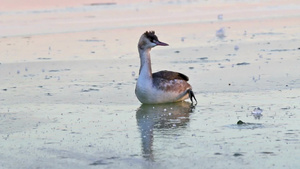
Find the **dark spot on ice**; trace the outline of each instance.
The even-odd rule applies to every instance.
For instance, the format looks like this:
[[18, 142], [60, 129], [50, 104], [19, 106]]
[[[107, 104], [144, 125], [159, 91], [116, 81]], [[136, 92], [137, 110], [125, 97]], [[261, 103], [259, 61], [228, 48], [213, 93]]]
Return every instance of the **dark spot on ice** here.
[[226, 54], [226, 56], [236, 56], [236, 54]]
[[49, 70], [49, 72], [59, 72], [59, 70]]
[[34, 77], [36, 75], [32, 74], [27, 74], [29, 75], [23, 75], [23, 77]]
[[78, 41], [85, 42], [106, 42], [104, 40], [92, 39], [87, 39], [85, 40], [80, 40]]
[[176, 51], [173, 53], [180, 53], [180, 51]]
[[70, 71], [70, 69], [61, 69], [59, 70], [49, 70], [49, 72], [59, 72], [66, 71]]
[[289, 107], [280, 108], [283, 110], [288, 110], [292, 108], [288, 106]]
[[234, 153], [233, 156], [236, 157], [243, 156], [243, 154], [241, 153]]
[[214, 153], [214, 155], [223, 155], [220, 153]]
[[256, 33], [252, 35], [282, 35], [283, 33], [269, 32], [262, 32], [260, 33]]
[[252, 123], [244, 122], [241, 120], [239, 120], [236, 124], [228, 125], [228, 127], [235, 129], [240, 129], [238, 130], [245, 129], [251, 129], [262, 128], [266, 127], [262, 124], [258, 123]]
[[53, 77], [51, 76], [45, 76], [45, 79], [51, 79]]
[[51, 60], [51, 58], [36, 58], [39, 60]]
[[275, 155], [274, 152], [261, 152], [262, 154]]
[[291, 51], [295, 49], [272, 49], [274, 50], [270, 50], [270, 52], [278, 52]]
[[131, 154], [130, 157], [136, 157], [140, 155], [137, 154]]
[[7, 91], [7, 89], [2, 89], [3, 91]]
[[106, 159], [110, 160], [117, 159], [120, 157], [116, 157], [112, 156], [114, 157], [109, 157]]
[[209, 58], [207, 57], [202, 57], [197, 59], [203, 60], [207, 60]]
[[240, 120], [237, 122], [237, 125], [241, 125], [246, 123]]
[[98, 160], [94, 162], [89, 165], [106, 165], [111, 164], [111, 162], [107, 162], [103, 160]]
[[88, 92], [95, 91], [99, 91], [99, 89], [90, 88], [88, 89], [82, 89], [81, 92]]
[[81, 134], [81, 132], [72, 132], [69, 134]]
[[238, 66], [245, 65], [247, 65], [251, 64], [246, 62], [243, 62], [235, 64]]
[[58, 142], [46, 142], [43, 144], [58, 144]]
[[47, 96], [52, 96], [52, 94], [50, 93], [46, 93]]

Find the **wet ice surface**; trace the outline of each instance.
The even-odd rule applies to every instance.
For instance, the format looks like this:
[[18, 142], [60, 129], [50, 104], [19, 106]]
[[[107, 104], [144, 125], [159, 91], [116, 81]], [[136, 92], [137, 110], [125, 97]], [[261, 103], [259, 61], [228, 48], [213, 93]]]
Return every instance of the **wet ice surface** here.
[[[289, 88], [284, 85], [275, 90], [253, 90], [245, 92], [235, 91], [221, 91], [225, 88], [232, 88], [227, 83], [223, 86], [214, 85], [216, 92], [205, 90], [205, 82], [201, 81], [194, 86], [199, 104], [192, 110], [189, 102], [158, 105], [141, 105], [134, 96], [135, 77], [130, 73], [138, 67], [129, 67], [130, 62], [125, 61], [115, 62], [115, 66], [111, 66], [107, 63], [91, 61], [57, 64], [24, 63], [19, 65], [18, 69], [22, 70], [22, 66], [27, 67], [28, 71], [21, 71], [19, 75], [13, 71], [6, 79], [14, 79], [14, 84], [6, 82], [6, 86], [1, 92], [1, 147], [3, 153], [1, 154], [2, 166], [9, 168], [14, 167], [17, 161], [27, 167], [32, 166], [50, 168], [87, 168], [95, 166], [100, 166], [110, 168], [122, 167], [129, 168], [139, 168], [150, 167], [163, 168], [167, 167], [177, 168], [183, 165], [189, 168], [196, 168], [200, 165], [204, 167], [223, 168], [227, 166], [250, 168], [254, 166], [285, 168], [299, 166], [298, 161], [299, 136], [300, 132], [298, 123], [299, 119], [299, 80]], [[264, 108], [263, 115], [260, 119], [255, 118], [252, 114], [256, 107]], [[190, 75], [190, 79], [196, 79], [199, 74], [193, 73], [194, 69], [185, 69]], [[180, 63], [175, 64], [178, 69], [184, 69], [186, 63]], [[99, 67], [109, 70], [109, 75], [98, 71]], [[236, 124], [239, 119], [249, 124], [240, 126]], [[249, 75], [249, 85], [257, 86]], [[229, 67], [224, 69], [240, 69], [240, 67]], [[125, 70], [118, 76], [120, 72], [116, 67]], [[205, 62], [204, 68], [211, 62]], [[235, 80], [229, 83], [239, 83]], [[33, 76], [24, 76], [31, 73]], [[38, 66], [43, 66], [44, 71]], [[200, 67], [195, 65], [196, 69]]]
[[[238, 28], [233, 25], [223, 25], [230, 16], [223, 12], [217, 19], [215, 14], [211, 15], [216, 23], [196, 25], [195, 30], [190, 30], [191, 25], [180, 25], [180, 29], [186, 30], [173, 32], [166, 28], [157, 27], [160, 40], [172, 43], [170, 47], [152, 49], [153, 71], [168, 69], [181, 72], [189, 76], [199, 104], [193, 109], [188, 102], [157, 105], [140, 105], [134, 94], [135, 84], [139, 69], [139, 63], [136, 46], [137, 39], [145, 28], [138, 28], [131, 31], [127, 30], [122, 33], [97, 31], [90, 33], [75, 33], [70, 36], [61, 35], [48, 37], [36, 36], [11, 40], [7, 38], [1, 39], [3, 61], [0, 65], [0, 128], [1, 168], [167, 168], [299, 168], [300, 129], [299, 124], [300, 98], [299, 51], [299, 36], [293, 32], [293, 25], [286, 28], [270, 27], [257, 29], [257, 22], [254, 29], [248, 28]], [[226, 26], [226, 36], [220, 39], [216, 35], [215, 29]], [[198, 31], [199, 29], [209, 27], [209, 30]], [[21, 50], [25, 43], [26, 50]], [[44, 46], [36, 46], [44, 43]]]

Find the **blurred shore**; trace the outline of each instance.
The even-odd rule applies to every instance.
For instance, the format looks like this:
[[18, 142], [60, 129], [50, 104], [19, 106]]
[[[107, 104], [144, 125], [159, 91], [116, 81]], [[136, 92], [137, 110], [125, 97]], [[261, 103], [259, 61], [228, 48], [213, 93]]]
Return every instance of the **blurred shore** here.
[[[198, 87], [198, 92], [230, 91], [277, 90], [299, 85], [298, 79], [299, 47], [299, 2], [290, 0], [269, 2], [228, 1], [224, 2], [214, 1], [152, 1], [148, 2], [132, 1], [113, 1], [104, 3], [92, 1], [56, 1], [46, 2], [35, 0], [24, 3], [23, 1], [4, 1], [1, 6], [0, 50], [1, 75], [1, 79], [5, 78], [2, 88], [13, 87], [16, 80], [8, 80], [13, 77], [28, 76], [32, 75], [31, 69], [39, 67], [38, 74], [42, 76], [50, 76], [47, 67], [54, 65], [61, 67], [66, 64], [80, 61], [100, 62], [95, 70], [89, 65], [90, 71], [99, 72], [102, 77], [107, 73], [116, 75], [114, 77], [129, 77], [134, 73], [136, 79], [139, 65], [139, 60], [136, 47], [139, 36], [146, 30], [155, 30], [160, 39], [170, 44], [170, 47], [162, 48], [156, 48], [152, 52], [153, 71], [168, 69], [180, 71], [196, 78], [191, 78], [191, 83]], [[135, 83], [131, 76], [130, 83]], [[116, 66], [117, 62], [124, 63]], [[67, 67], [61, 69], [71, 69]], [[155, 57], [160, 55], [164, 57]]]

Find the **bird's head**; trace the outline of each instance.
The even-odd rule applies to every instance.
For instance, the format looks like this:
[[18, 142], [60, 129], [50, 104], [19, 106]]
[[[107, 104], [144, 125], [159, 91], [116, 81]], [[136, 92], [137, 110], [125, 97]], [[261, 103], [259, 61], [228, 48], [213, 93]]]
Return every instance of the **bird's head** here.
[[160, 46], [168, 46], [168, 44], [160, 41], [158, 40], [157, 36], [156, 36], [154, 31], [146, 31], [140, 38], [139, 42], [138, 43], [138, 48], [142, 50], [143, 50], [147, 49], [152, 48], [159, 45]]

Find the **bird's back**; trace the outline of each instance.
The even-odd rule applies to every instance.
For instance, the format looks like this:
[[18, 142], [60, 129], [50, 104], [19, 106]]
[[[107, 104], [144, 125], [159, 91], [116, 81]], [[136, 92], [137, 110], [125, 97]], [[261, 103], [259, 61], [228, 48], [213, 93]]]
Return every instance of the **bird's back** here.
[[152, 74], [153, 82], [153, 86], [160, 90], [167, 92], [173, 92], [180, 93], [184, 92], [188, 89], [191, 89], [190, 83], [186, 82], [190, 79], [185, 75], [177, 72], [167, 71], [161, 71]]
[[177, 72], [170, 71], [164, 70], [162, 71], [160, 71], [152, 74], [152, 77], [155, 78], [162, 78], [167, 80], [171, 80], [175, 79], [188, 81], [190, 79], [185, 75], [181, 73]]

